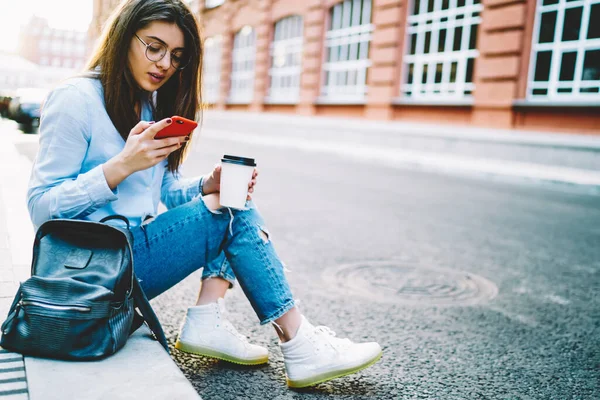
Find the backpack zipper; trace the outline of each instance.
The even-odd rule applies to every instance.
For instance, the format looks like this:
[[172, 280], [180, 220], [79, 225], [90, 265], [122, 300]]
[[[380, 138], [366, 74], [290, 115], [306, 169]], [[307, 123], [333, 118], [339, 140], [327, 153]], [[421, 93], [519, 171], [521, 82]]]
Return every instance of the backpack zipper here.
[[35, 301], [24, 300], [21, 302], [23, 306], [36, 306], [48, 309], [59, 311], [70, 311], [89, 312], [91, 311], [91, 307], [73, 305], [65, 306], [51, 304]]

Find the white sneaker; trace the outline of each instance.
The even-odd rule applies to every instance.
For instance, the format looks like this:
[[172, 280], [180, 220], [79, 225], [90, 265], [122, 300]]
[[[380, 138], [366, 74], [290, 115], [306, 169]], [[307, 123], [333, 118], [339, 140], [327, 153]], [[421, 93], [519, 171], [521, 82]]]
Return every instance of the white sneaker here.
[[266, 348], [256, 345], [250, 344], [245, 336], [241, 335], [225, 317], [226, 311], [223, 298], [216, 303], [200, 306], [189, 307], [175, 347], [182, 351], [219, 359], [239, 364], [250, 365], [268, 363], [268, 352]]
[[382, 350], [379, 344], [374, 342], [364, 343], [354, 343], [348, 339], [335, 338], [335, 333], [325, 326], [313, 327], [303, 315], [302, 322], [295, 337], [291, 340], [280, 344], [286, 369], [288, 386], [297, 388], [309, 386], [353, 373], [363, 369], [375, 363], [381, 358]]

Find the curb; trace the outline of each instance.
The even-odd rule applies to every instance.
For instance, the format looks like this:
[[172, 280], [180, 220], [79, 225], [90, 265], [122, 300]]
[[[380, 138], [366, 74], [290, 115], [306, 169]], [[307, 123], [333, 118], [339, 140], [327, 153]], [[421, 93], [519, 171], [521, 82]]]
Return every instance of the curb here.
[[386, 133], [408, 137], [416, 137], [426, 139], [451, 139], [475, 142], [540, 147], [561, 148], [575, 150], [600, 152], [600, 135], [537, 131], [512, 129], [482, 128], [469, 125], [429, 124], [425, 123], [398, 121], [381, 121], [358, 119], [348, 119], [332, 117], [315, 116], [305, 116], [290, 114], [211, 110], [205, 110], [205, 117], [210, 121], [238, 119], [261, 123], [277, 122], [292, 127], [318, 127], [324, 129], [354, 131], [375, 131], [379, 133]]
[[[146, 327], [142, 326], [129, 339], [124, 348], [114, 355], [99, 361], [87, 362], [73, 362], [31, 357], [0, 351], [0, 399], [7, 398], [37, 400], [80, 399], [129, 399], [133, 398], [197, 400], [201, 398], [179, 368], [158, 342], [154, 340]], [[26, 191], [31, 165], [27, 158], [19, 154], [14, 144], [10, 142], [0, 147], [0, 156], [9, 168], [0, 169], [0, 321], [5, 319], [19, 284], [30, 276], [31, 255], [34, 235], [26, 204]], [[5, 379], [8, 386], [1, 385]]]

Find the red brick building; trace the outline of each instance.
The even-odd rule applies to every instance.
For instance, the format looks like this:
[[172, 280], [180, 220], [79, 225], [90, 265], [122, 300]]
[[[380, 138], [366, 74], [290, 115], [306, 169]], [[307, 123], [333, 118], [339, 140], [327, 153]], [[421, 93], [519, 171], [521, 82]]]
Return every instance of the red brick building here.
[[87, 53], [87, 33], [69, 30], [56, 29], [49, 26], [47, 20], [37, 17], [33, 17], [20, 33], [19, 54], [26, 59], [34, 63], [44, 67], [51, 67], [69, 69], [80, 69], [83, 67]]
[[187, 0], [204, 25], [205, 49], [205, 77], [204, 100], [219, 109], [227, 109], [463, 124], [493, 127], [600, 133], [600, 0], [237, 0]]

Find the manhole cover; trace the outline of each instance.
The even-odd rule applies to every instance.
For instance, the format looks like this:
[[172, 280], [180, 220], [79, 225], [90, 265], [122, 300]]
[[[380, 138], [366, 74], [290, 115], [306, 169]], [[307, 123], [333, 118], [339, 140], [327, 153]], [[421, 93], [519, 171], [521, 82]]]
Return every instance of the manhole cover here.
[[367, 297], [373, 300], [383, 302], [434, 305], [463, 305], [474, 304], [490, 300], [497, 295], [498, 290], [494, 283], [480, 276], [462, 271], [417, 265], [401, 265], [388, 261], [376, 261], [341, 265], [335, 268], [329, 268], [324, 271], [324, 278], [334, 287], [340, 288], [346, 294], [351, 293]]

